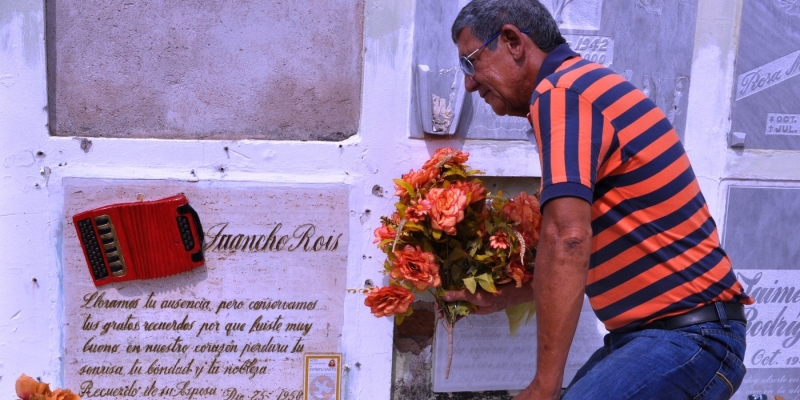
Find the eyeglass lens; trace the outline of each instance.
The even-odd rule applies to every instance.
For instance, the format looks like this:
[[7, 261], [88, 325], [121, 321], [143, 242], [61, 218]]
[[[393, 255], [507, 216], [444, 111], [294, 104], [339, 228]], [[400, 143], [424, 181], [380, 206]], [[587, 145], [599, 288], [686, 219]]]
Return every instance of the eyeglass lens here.
[[460, 67], [463, 73], [466, 75], [470, 76], [474, 75], [474, 66], [470, 60], [465, 56], [461, 56], [463, 57], [460, 57]]
[[[461, 56], [459, 59], [460, 63], [460, 67], [462, 71], [465, 75], [472, 76], [474, 75], [474, 66], [472, 61], [468, 58], [478, 52], [479, 50], [486, 46], [492, 41], [500, 35], [502, 30], [494, 35], [484, 43], [477, 49], [467, 56]], [[531, 32], [528, 30], [520, 30], [521, 33], [528, 35]]]

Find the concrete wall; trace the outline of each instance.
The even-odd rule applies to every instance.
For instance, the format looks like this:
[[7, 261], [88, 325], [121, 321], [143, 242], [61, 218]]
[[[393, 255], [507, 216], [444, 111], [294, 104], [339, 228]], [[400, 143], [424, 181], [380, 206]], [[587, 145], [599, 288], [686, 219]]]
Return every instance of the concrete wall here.
[[343, 140], [357, 133], [361, 98], [362, 64], [363, 0], [267, 2], [261, 1], [227, 1], [173, 2], [157, 1], [116, 2], [73, 0], [46, 0], [47, 53], [49, 66], [50, 132], [59, 136], [79, 135], [130, 138], [328, 140]]
[[[63, 294], [71, 288], [62, 286], [61, 271], [63, 181], [65, 177], [127, 179], [210, 180], [294, 183], [343, 183], [351, 186], [349, 203], [350, 235], [347, 288], [362, 287], [367, 279], [378, 282], [383, 279], [377, 259], [381, 254], [370, 244], [379, 216], [391, 209], [392, 178], [420, 165], [438, 147], [453, 146], [471, 153], [471, 165], [495, 176], [539, 176], [538, 157], [533, 146], [522, 141], [430, 140], [408, 139], [412, 90], [412, 45], [415, 0], [367, 0], [364, 6], [363, 69], [357, 133], [343, 141], [169, 140], [66, 136], [50, 137], [48, 123], [48, 81], [45, 46], [45, 12], [42, 1], [6, 0], [0, 2], [0, 230], [0, 395], [10, 397], [16, 377], [24, 373], [58, 384], [62, 375]], [[703, 190], [718, 223], [723, 220], [726, 185], [733, 180], [800, 181], [800, 169], [796, 168], [800, 155], [789, 151], [730, 150], [727, 145], [741, 0], [703, 0], [699, 5], [685, 141]], [[344, 399], [385, 399], [391, 396], [393, 322], [374, 318], [362, 304], [361, 295], [347, 295], [342, 346], [346, 366]], [[238, 137], [238, 131], [220, 131], [227, 139]], [[144, 132], [152, 135], [158, 128], [145, 127]], [[81, 134], [77, 131], [63, 131], [66, 135]]]

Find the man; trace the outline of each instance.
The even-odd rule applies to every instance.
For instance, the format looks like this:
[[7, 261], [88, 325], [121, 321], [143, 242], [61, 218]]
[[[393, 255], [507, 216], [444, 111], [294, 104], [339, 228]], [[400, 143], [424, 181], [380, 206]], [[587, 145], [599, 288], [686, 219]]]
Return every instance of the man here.
[[572, 400], [601, 399], [728, 399], [738, 387], [744, 376], [745, 325], [743, 305], [753, 302], [736, 279], [727, 256], [720, 247], [717, 231], [679, 138], [662, 112], [638, 89], [606, 67], [582, 59], [567, 46], [549, 12], [537, 0], [474, 0], [462, 9], [452, 27], [453, 40], [457, 45], [467, 90], [478, 93], [498, 115], [526, 116], [532, 125], [542, 168], [541, 202], [543, 223], [531, 287], [504, 287], [498, 297], [482, 292], [451, 292], [446, 300], [468, 300], [477, 305], [476, 313], [489, 313], [534, 298], [537, 308], [537, 370], [531, 383], [515, 400], [559, 399], [566, 360], [576, 328], [585, 292], [594, 311], [610, 332], [603, 346], [576, 375], [562, 398]]

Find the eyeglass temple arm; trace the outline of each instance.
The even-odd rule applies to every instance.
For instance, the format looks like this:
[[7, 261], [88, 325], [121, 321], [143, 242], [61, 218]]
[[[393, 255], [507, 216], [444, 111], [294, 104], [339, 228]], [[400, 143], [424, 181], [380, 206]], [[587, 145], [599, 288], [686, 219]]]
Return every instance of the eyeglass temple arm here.
[[[473, 55], [493, 41], [495, 39], [501, 35], [502, 31], [500, 31], [485, 42], [477, 49], [465, 57], [468, 59], [472, 57]], [[526, 34], [526, 35], [530, 34], [530, 30], [520, 30], [520, 32]]]

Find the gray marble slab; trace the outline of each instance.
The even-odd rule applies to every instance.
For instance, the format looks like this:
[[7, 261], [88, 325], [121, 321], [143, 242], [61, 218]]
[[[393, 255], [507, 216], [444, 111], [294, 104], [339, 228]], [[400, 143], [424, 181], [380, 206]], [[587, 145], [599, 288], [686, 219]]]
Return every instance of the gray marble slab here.
[[777, 394], [788, 400], [800, 400], [800, 245], [800, 212], [800, 187], [730, 186], [728, 193], [726, 219], [724, 227], [723, 246], [730, 257], [738, 278], [749, 295], [757, 301], [754, 305], [746, 307], [747, 324], [747, 350], [743, 361], [747, 369], [747, 376], [733, 399], [744, 400], [751, 394], [767, 394], [771, 400]]
[[[447, 351], [448, 345], [447, 334], [441, 322], [437, 324], [433, 347], [433, 391], [438, 392], [466, 392], [497, 390], [522, 390], [531, 382], [536, 371], [536, 324], [535, 319], [520, 328], [516, 336], [510, 336], [507, 318], [504, 312], [482, 316], [476, 315], [457, 322], [454, 331], [454, 348], [450, 375], [446, 379]], [[585, 298], [578, 326], [567, 361], [563, 384], [566, 387], [579, 369], [590, 356], [603, 345], [603, 337], [607, 332], [590, 307]]]
[[789, 0], [749, 0], [743, 2], [741, 26], [736, 65], [736, 78], [731, 115], [731, 145], [738, 138], [739, 145], [745, 148], [757, 149], [800, 150], [800, 83], [800, 15], [800, 2]]
[[157, 1], [111, 2], [96, 0], [46, 0], [49, 129], [53, 135], [137, 138], [214, 139], [342, 140], [358, 132], [361, 104], [364, 2], [360, 0], [302, 1], [283, 2], [248, 0], [232, 2], [219, 0], [184, 2]]
[[[553, 14], [571, 47], [585, 58], [602, 63], [624, 76], [648, 95], [664, 112], [683, 139], [688, 103], [688, 94], [697, 9], [697, 0], [638, 0], [634, 1], [612, 0], [544, 0], [543, 3]], [[432, 90], [440, 97], [448, 98], [456, 91], [448, 89], [456, 80], [457, 50], [451, 39], [449, 29], [459, 10], [467, 2], [463, 0], [458, 2], [417, 1], [415, 22], [414, 65], [424, 64], [441, 73], [439, 86]], [[479, 96], [467, 92], [455, 136], [461, 138], [503, 140], [528, 140], [531, 127], [525, 118], [497, 116]], [[412, 122], [411, 137], [424, 137], [419, 119], [421, 115], [427, 115], [428, 111], [420, 109], [416, 101], [411, 105], [415, 112]]]

